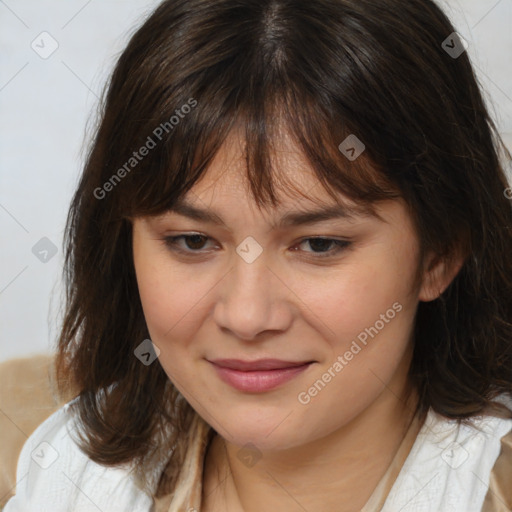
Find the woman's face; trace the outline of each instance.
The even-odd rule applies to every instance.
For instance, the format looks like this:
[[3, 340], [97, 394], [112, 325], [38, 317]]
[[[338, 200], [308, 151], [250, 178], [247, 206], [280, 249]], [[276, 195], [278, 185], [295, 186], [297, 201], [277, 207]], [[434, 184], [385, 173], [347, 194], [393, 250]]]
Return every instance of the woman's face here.
[[[423, 286], [412, 289], [418, 258], [418, 245], [409, 214], [401, 201], [382, 203], [378, 210], [385, 222], [371, 216], [337, 217], [306, 223], [279, 223], [288, 214], [309, 212], [333, 203], [291, 141], [284, 138], [277, 154], [277, 167], [306, 197], [281, 194], [283, 204], [274, 210], [259, 210], [253, 203], [244, 181], [244, 162], [237, 138], [227, 140], [204, 177], [185, 197], [188, 205], [217, 216], [221, 221], [199, 220], [174, 211], [158, 217], [133, 219], [134, 262], [141, 300], [151, 339], [160, 351], [159, 361], [172, 382], [199, 414], [225, 439], [240, 446], [250, 442], [261, 449], [286, 449], [326, 436], [351, 421], [377, 400], [385, 388], [398, 389], [405, 383], [411, 352], [411, 333], [418, 300], [431, 300]], [[266, 358], [282, 360], [281, 368], [292, 363], [312, 362], [298, 369], [260, 372], [222, 371], [211, 360], [236, 359], [251, 362]], [[179, 238], [167, 246], [164, 238], [189, 234], [190, 238]], [[311, 239], [317, 237], [350, 242], [346, 244]]]

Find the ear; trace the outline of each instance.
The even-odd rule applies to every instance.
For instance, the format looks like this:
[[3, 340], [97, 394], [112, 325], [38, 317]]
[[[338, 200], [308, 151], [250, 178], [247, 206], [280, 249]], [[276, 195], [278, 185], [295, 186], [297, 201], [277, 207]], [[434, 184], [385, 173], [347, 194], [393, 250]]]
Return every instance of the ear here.
[[464, 256], [460, 254], [442, 257], [438, 254], [432, 253], [427, 256], [425, 263], [422, 282], [418, 297], [420, 301], [428, 302], [437, 299], [448, 287], [460, 270], [465, 260]]

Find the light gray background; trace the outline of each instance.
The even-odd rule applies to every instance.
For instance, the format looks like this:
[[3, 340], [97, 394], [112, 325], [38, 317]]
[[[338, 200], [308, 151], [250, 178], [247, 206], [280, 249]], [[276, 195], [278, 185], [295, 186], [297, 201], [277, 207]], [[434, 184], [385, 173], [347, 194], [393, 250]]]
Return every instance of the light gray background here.
[[[0, 361], [29, 354], [52, 352], [57, 337], [62, 314], [62, 237], [68, 206], [82, 166], [98, 99], [105, 81], [119, 53], [138, 24], [159, 2], [148, 0], [113, 1], [91, 0], [43, 1], [39, 0], [0, 0], [0, 45], [2, 58], [0, 69], [0, 232], [2, 263], [0, 270]], [[491, 112], [512, 150], [512, 0], [449, 0], [441, 2], [459, 32], [469, 43], [468, 51], [486, 94]], [[57, 254], [42, 263], [31, 250], [45, 236], [57, 248]], [[58, 44], [57, 50], [44, 60], [32, 47], [32, 43], [41, 54], [51, 49], [51, 44]], [[40, 36], [45, 31], [51, 36]]]

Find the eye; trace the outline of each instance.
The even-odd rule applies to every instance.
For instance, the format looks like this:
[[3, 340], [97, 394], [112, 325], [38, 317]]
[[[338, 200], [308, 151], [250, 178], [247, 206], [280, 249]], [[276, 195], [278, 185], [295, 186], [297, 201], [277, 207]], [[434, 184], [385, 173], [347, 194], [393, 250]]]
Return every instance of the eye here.
[[[210, 238], [208, 236], [198, 233], [190, 233], [173, 236], [167, 236], [162, 239], [166, 246], [173, 251], [191, 256], [202, 255], [209, 250], [204, 250], [205, 244]], [[323, 258], [336, 256], [340, 252], [349, 246], [351, 242], [345, 240], [341, 240], [322, 237], [315, 237], [311, 238], [306, 238], [299, 242], [295, 247], [299, 247], [308, 244], [312, 251], [304, 250], [300, 251], [317, 258]], [[291, 250], [296, 251], [296, 249]]]
[[313, 238], [307, 238], [302, 240], [298, 245], [299, 246], [308, 243], [313, 250], [314, 251], [304, 251], [304, 252], [312, 254], [316, 257], [321, 258], [334, 256], [350, 245], [350, 241], [343, 240], [333, 239], [321, 237], [315, 237]]
[[[163, 238], [164, 244], [172, 250], [183, 253], [200, 253], [200, 252], [204, 245], [204, 243], [209, 237], [206, 236], [199, 233], [192, 233], [188, 234], [184, 234], [176, 236], [168, 236]], [[185, 243], [186, 249], [178, 244], [181, 240]]]

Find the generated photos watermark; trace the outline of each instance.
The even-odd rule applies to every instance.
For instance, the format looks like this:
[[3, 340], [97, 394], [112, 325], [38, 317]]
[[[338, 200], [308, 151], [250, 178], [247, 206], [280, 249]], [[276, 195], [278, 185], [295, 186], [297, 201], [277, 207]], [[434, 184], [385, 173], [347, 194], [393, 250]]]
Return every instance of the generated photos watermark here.
[[198, 103], [194, 98], [189, 98], [187, 103], [183, 104], [180, 108], [175, 110], [175, 115], [172, 115], [168, 120], [161, 123], [157, 126], [147, 138], [144, 144], [140, 147], [138, 151], [134, 151], [124, 164], [100, 187], [95, 188], [93, 192], [95, 198], [102, 201], [121, 181], [125, 177], [157, 146], [158, 142], [162, 141], [164, 135], [171, 132], [180, 122], [180, 121], [196, 107]]
[[368, 343], [369, 336], [373, 339], [396, 315], [398, 312], [402, 311], [403, 307], [399, 302], [395, 302], [385, 313], [380, 315], [380, 319], [375, 322], [373, 326], [366, 328], [357, 335], [357, 340], [353, 340], [348, 350], [342, 355], [338, 355], [335, 362], [305, 391], [301, 391], [298, 395], [298, 400], [301, 404], [306, 405], [310, 403], [312, 398], [318, 395], [334, 377], [336, 377], [349, 363]]

